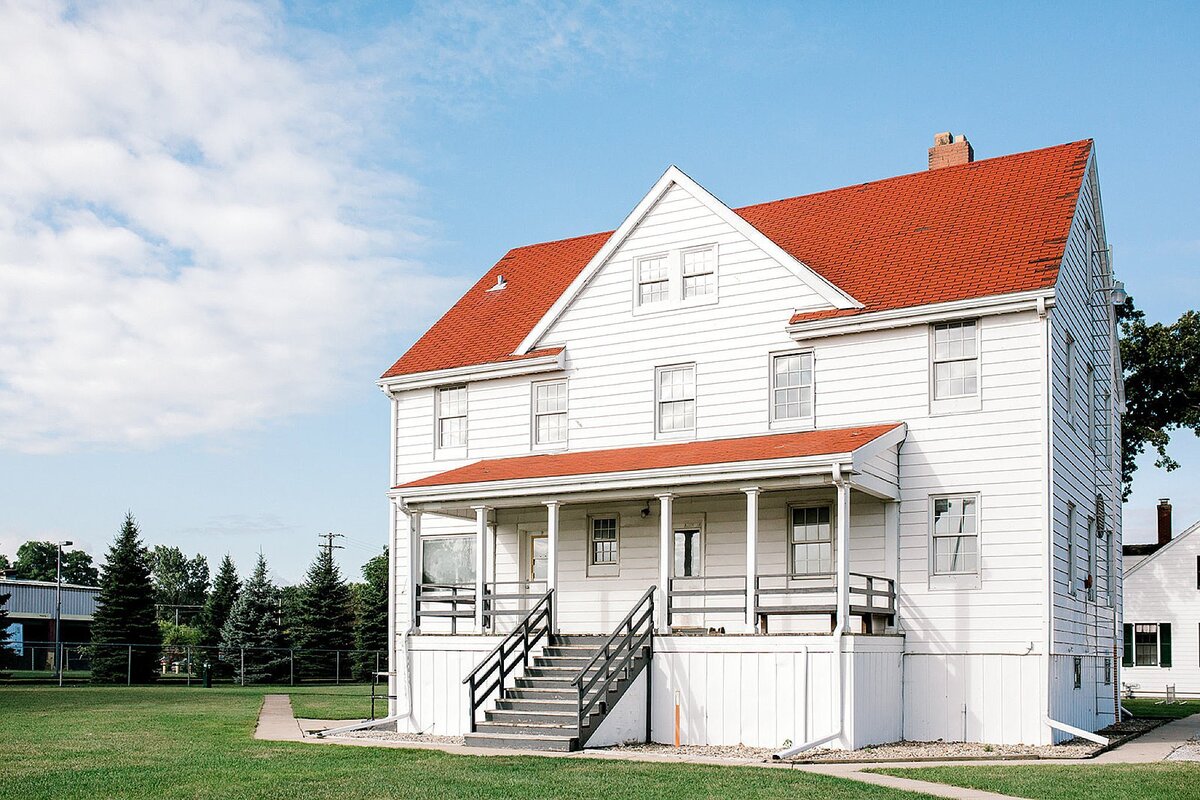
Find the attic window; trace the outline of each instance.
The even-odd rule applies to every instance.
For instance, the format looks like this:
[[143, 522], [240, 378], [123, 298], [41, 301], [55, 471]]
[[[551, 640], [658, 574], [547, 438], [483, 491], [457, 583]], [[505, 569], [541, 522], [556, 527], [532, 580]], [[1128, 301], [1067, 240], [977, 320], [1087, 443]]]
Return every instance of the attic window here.
[[635, 314], [671, 310], [692, 305], [717, 303], [718, 283], [718, 252], [716, 244], [705, 244], [635, 257], [633, 265], [633, 309]]

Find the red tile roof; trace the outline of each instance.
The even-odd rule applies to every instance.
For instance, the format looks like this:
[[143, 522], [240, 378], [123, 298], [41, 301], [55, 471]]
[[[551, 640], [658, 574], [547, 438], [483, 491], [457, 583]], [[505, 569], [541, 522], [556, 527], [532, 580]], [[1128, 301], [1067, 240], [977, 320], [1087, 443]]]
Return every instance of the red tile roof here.
[[412, 488], [611, 473], [790, 458], [848, 453], [897, 428], [899, 423], [776, 434], [739, 438], [654, 445], [603, 450], [534, 455], [485, 460], [406, 483], [394, 488]]
[[[808, 312], [792, 318], [801, 321], [1045, 288], [1054, 284], [1092, 145], [1091, 139], [742, 208], [734, 210], [786, 251], [865, 305], [863, 310]], [[514, 350], [611, 235], [612, 231], [512, 249], [493, 267], [385, 373], [386, 377], [514, 359]], [[501, 274], [509, 284], [503, 291], [487, 292]]]

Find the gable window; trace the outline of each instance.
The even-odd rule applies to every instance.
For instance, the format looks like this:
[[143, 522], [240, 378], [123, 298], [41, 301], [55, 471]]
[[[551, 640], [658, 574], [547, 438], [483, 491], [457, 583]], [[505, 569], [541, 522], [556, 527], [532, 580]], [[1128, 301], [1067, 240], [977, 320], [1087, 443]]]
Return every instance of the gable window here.
[[1074, 594], [1076, 590], [1076, 562], [1077, 558], [1076, 547], [1076, 511], [1073, 503], [1068, 503], [1067, 510], [1066, 538], [1067, 588], [1069, 593]]
[[772, 421], [782, 421], [810, 420], [813, 416], [814, 388], [813, 354], [809, 352], [773, 356], [772, 361], [771, 386], [772, 398]]
[[656, 368], [656, 432], [661, 435], [681, 435], [694, 432], [696, 425], [695, 417], [696, 407], [695, 364]]
[[564, 445], [567, 440], [567, 382], [564, 380], [533, 383], [533, 445], [538, 446]]
[[687, 577], [697, 577], [703, 574], [703, 524], [698, 520], [683, 520], [674, 527], [674, 577], [680, 578]]
[[974, 320], [966, 320], [934, 325], [933, 340], [933, 372], [934, 398], [938, 400], [978, 395], [979, 387], [978, 322]]
[[700, 296], [713, 294], [716, 288], [715, 283], [716, 255], [715, 250], [712, 246], [697, 249], [687, 250], [682, 253], [682, 286], [684, 299]]
[[833, 544], [830, 506], [790, 507], [789, 543], [791, 574], [795, 576], [824, 575], [832, 574], [833, 568]]
[[662, 254], [639, 259], [636, 263], [638, 290], [638, 304], [642, 306], [665, 302], [669, 296], [668, 255]]
[[1156, 666], [1167, 668], [1172, 667], [1172, 639], [1170, 623], [1125, 623], [1123, 627], [1124, 649], [1123, 665], [1129, 667]]
[[612, 576], [618, 574], [619, 560], [619, 533], [618, 518], [614, 515], [589, 517], [588, 540], [588, 575], [593, 576]]
[[437, 446], [441, 449], [466, 447], [467, 441], [467, 390], [464, 385], [454, 387], [442, 387], [437, 390]]
[[953, 577], [962, 576], [976, 578], [980, 571], [978, 495], [956, 495], [931, 498], [931, 557], [932, 575]]

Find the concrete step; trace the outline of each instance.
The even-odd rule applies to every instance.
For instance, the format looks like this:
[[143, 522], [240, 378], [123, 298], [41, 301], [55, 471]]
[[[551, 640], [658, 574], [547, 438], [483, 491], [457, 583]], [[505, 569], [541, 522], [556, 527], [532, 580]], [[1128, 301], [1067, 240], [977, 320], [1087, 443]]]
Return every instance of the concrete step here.
[[569, 752], [579, 749], [578, 736], [566, 736], [490, 733], [475, 732], [465, 735], [465, 744], [474, 747], [487, 747], [503, 749], [554, 751]]
[[535, 710], [511, 709], [502, 709], [498, 708], [485, 712], [485, 723], [518, 724], [532, 723], [539, 724], [575, 727], [577, 718], [575, 709], [567, 710], [551, 710], [543, 709]]
[[477, 723], [476, 733], [487, 734], [512, 734], [550, 736], [568, 736], [577, 735], [577, 727], [574, 721], [566, 723], [510, 722], [500, 722], [482, 721]]

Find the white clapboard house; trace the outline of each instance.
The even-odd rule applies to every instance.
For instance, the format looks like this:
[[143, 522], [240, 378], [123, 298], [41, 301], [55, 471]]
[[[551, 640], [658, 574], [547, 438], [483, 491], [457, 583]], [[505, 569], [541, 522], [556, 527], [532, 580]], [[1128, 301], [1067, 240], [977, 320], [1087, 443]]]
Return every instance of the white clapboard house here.
[[847, 748], [902, 739], [1046, 743], [1111, 724], [1117, 699], [1120, 591], [1117, 424], [1120, 398], [1112, 303], [1122, 295], [1111, 273], [1091, 140], [976, 162], [966, 138], [941, 134], [920, 173], [733, 209], [674, 166], [660, 177], [615, 230], [509, 250], [378, 382], [391, 401], [392, 711], [401, 730], [460, 736], [475, 744], [566, 749], [647, 738], [696, 744]]
[[1124, 644], [1122, 682], [1135, 695], [1193, 697], [1200, 696], [1200, 532], [1200, 521], [1173, 537], [1172, 507], [1168, 499], [1162, 499], [1157, 508], [1157, 539], [1154, 543], [1124, 545], [1125, 565]]

